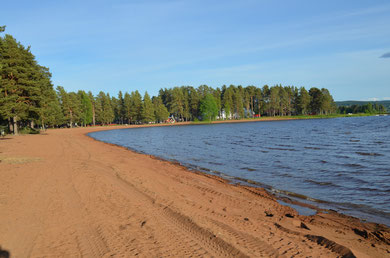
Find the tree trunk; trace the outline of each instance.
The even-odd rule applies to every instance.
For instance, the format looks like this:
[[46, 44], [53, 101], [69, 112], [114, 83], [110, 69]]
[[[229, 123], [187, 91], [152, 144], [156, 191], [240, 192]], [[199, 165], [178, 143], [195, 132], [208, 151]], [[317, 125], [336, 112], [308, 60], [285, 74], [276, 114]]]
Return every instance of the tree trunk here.
[[42, 130], [45, 131], [45, 127], [43, 118], [42, 117], [41, 122]]
[[73, 126], [73, 117], [71, 109], [70, 111], [70, 128], [74, 127]]
[[35, 126], [33, 119], [31, 122], [30, 120], [30, 128], [33, 129], [34, 129], [34, 125]]
[[95, 123], [95, 107], [93, 104], [92, 106], [93, 120], [93, 126], [97, 125]]
[[9, 131], [10, 133], [13, 132], [13, 125], [11, 121], [11, 118], [8, 118]]
[[13, 119], [13, 131], [14, 135], [18, 135], [19, 131], [18, 133], [17, 117], [18, 116], [14, 116]]

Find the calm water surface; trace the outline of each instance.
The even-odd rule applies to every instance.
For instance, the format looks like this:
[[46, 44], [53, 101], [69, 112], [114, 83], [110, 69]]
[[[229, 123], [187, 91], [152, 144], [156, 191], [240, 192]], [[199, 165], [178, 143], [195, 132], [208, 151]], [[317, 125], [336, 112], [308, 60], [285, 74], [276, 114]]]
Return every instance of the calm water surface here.
[[366, 117], [262, 122], [164, 127], [140, 128], [96, 132], [89, 135], [95, 139], [123, 146], [136, 151], [161, 157], [165, 159], [177, 161], [186, 166], [211, 173], [220, 173], [224, 177], [237, 180], [246, 179], [258, 182], [272, 191], [286, 193], [290, 192], [308, 196], [325, 208], [330, 208], [368, 220], [390, 225], [390, 116]]

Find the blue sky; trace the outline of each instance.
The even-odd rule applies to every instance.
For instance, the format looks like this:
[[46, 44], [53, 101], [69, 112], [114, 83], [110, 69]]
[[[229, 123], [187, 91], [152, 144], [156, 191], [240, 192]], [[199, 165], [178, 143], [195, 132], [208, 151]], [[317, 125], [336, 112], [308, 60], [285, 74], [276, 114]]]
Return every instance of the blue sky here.
[[138, 89], [142, 94], [146, 91], [155, 96], [160, 88], [187, 85], [197, 86], [204, 84], [217, 88], [224, 84], [270, 86], [277, 84], [311, 87], [328, 88], [336, 100], [359, 100], [390, 99], [390, 1], [252, 1], [248, 0], [228, 1], [180, 1], [176, 0], [158, 1], [93, 0], [63, 1], [42, 0], [38, 1], [4, 1], [0, 8], [0, 25], [7, 25], [6, 33], [13, 34], [23, 45], [30, 45], [40, 64], [49, 67], [53, 75], [52, 79], [55, 86], [60, 85], [69, 91], [86, 90], [96, 94], [101, 90], [116, 96], [119, 90], [131, 92]]

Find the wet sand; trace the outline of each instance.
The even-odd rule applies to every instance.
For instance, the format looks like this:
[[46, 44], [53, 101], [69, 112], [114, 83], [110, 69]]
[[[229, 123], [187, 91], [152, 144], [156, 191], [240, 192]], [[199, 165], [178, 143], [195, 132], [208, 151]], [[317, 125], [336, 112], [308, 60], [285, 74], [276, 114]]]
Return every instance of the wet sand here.
[[96, 141], [85, 134], [92, 131], [124, 128], [117, 126], [50, 130], [40, 135], [10, 136], [0, 140], [0, 246], [14, 257], [44, 257], [48, 256], [77, 257], [135, 256], [150, 257], [172, 256], [177, 257], [199, 256], [204, 257], [242, 256], [259, 257], [285, 256], [290, 257], [338, 257], [385, 257], [390, 255], [390, 229], [384, 226], [372, 223], [362, 223], [357, 219], [329, 211], [323, 211], [313, 216], [301, 216], [294, 209], [279, 204], [274, 197], [263, 189], [230, 184], [219, 177], [189, 171], [181, 166], [146, 155], [133, 152], [124, 148]]

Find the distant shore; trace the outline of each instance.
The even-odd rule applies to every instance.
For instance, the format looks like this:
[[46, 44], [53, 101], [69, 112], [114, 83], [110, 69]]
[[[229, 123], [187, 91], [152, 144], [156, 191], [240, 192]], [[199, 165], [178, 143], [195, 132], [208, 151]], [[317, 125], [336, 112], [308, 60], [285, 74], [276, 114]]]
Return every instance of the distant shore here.
[[[357, 256], [369, 256], [382, 257], [388, 255], [390, 232], [386, 226], [369, 223], [363, 223], [357, 219], [330, 211], [321, 212], [313, 216], [301, 216], [292, 208], [279, 204], [274, 197], [262, 189], [231, 184], [218, 177], [201, 173], [194, 173], [179, 165], [157, 159], [148, 155], [139, 154], [120, 147], [96, 141], [84, 135], [94, 131], [141, 127], [146, 125], [133, 126], [114, 126], [48, 130], [40, 135], [8, 136], [0, 141], [0, 210], [7, 211], [0, 213], [0, 246], [15, 257], [47, 255], [76, 256], [132, 255], [155, 256], [167, 255], [184, 256], [195, 254], [202, 256], [274, 256], [279, 255], [292, 256], [297, 254], [316, 257]], [[253, 121], [270, 121], [276, 119], [260, 120]], [[183, 125], [192, 123], [177, 123]]]
[[[119, 126], [121, 127], [125, 126], [130, 128], [141, 127], [166, 126], [181, 125], [195, 125], [208, 124], [231, 123], [242, 123], [251, 122], [284, 121], [295, 120], [318, 119], [326, 119], [348, 117], [358, 117], [373, 116], [377, 116], [374, 114], [354, 114], [350, 115], [346, 114], [335, 114], [331, 115], [318, 115], [284, 116], [279, 116], [271, 117], [267, 116], [256, 118], [234, 119], [217, 120], [207, 121], [188, 121], [184, 122], [164, 123], [137, 124], [119, 124], [103, 126], [99, 125], [88, 127], [89, 128], [103, 128], [100, 130], [107, 130], [106, 128], [110, 128], [108, 130], [115, 129]], [[382, 115], [387, 115], [386, 113]]]

